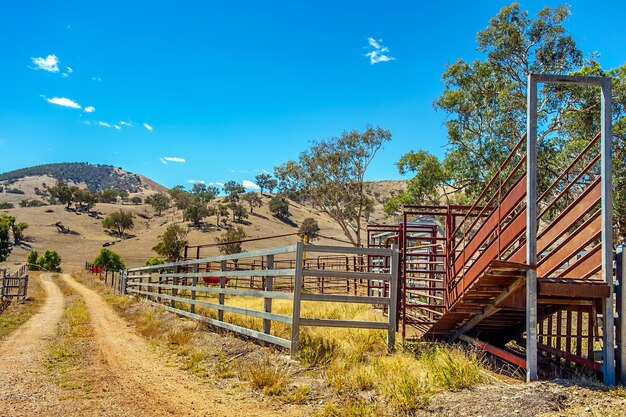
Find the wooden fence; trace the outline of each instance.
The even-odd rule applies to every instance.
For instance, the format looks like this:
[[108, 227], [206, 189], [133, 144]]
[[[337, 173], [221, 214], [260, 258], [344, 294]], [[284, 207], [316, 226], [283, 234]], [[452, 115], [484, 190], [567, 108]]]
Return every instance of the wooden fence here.
[[27, 265], [23, 265], [13, 274], [7, 273], [7, 270], [2, 270], [0, 293], [0, 297], [4, 299], [16, 298], [19, 301], [23, 301], [27, 298], [28, 280], [28, 269]]
[[[386, 330], [389, 350], [394, 349], [396, 328], [399, 252], [394, 246], [390, 249], [306, 245], [299, 243], [295, 245], [229, 255], [225, 255], [130, 269], [120, 275], [120, 287], [126, 292], [143, 297], [153, 304], [162, 306], [167, 311], [205, 322], [217, 327], [290, 349], [292, 357], [297, 355], [300, 327], [306, 326], [335, 327]], [[325, 303], [356, 303], [380, 306], [389, 310], [384, 321], [363, 321], [302, 317], [301, 308], [303, 301]], [[317, 293], [304, 285], [307, 278], [365, 281], [385, 284], [380, 296], [352, 295], [349, 290], [344, 294], [333, 294]], [[370, 258], [385, 258], [384, 267], [367, 267], [360, 270], [319, 269], [304, 260], [311, 253], [322, 253], [334, 256], [354, 255]], [[255, 297], [263, 300], [263, 311], [226, 304], [226, 297]], [[224, 319], [224, 313], [244, 316], [262, 321], [262, 331], [238, 324], [231, 323]], [[291, 315], [279, 314], [271, 311], [274, 299], [290, 300], [291, 304]], [[272, 322], [281, 322], [291, 327], [290, 338], [284, 338], [272, 333]], [[247, 277], [257, 283], [245, 289], [233, 288], [229, 281]], [[263, 258], [263, 269], [245, 269], [241, 266], [253, 264], [255, 259]], [[220, 270], [200, 269], [212, 263], [219, 263]], [[213, 318], [208, 317], [207, 311], [216, 313]]]
[[123, 284], [123, 276], [125, 275], [125, 271], [110, 270], [105, 268], [95, 267], [93, 263], [85, 262], [85, 270], [89, 271], [94, 275], [98, 275], [102, 284], [108, 287], [112, 288], [117, 292], [121, 293], [125, 293], [125, 288]]

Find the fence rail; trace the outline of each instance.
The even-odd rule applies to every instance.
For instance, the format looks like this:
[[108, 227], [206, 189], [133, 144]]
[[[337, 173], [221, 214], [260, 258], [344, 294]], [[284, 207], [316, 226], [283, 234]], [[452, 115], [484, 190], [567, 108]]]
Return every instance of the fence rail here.
[[0, 298], [5, 299], [15, 298], [19, 301], [23, 301], [27, 298], [28, 280], [28, 269], [27, 265], [23, 265], [13, 274], [7, 273], [6, 269], [2, 270], [2, 278], [0, 290]]
[[[297, 356], [300, 327], [336, 327], [386, 330], [389, 351], [394, 348], [396, 328], [399, 252], [395, 247], [388, 249], [306, 245], [299, 244], [249, 252], [182, 261], [130, 269], [120, 274], [118, 280], [121, 291], [145, 298], [148, 302], [180, 315], [205, 322], [214, 326], [290, 349], [293, 357]], [[325, 303], [353, 303], [379, 305], [388, 309], [387, 321], [365, 321], [302, 317], [302, 301], [311, 301]], [[379, 296], [343, 295], [310, 292], [316, 287], [305, 287], [306, 276], [331, 281], [335, 280], [382, 283], [389, 289]], [[314, 252], [341, 256], [350, 255], [387, 258], [386, 267], [378, 267], [365, 263], [353, 270], [320, 269], [316, 262], [307, 262], [306, 257]], [[263, 309], [246, 308], [226, 304], [226, 297], [252, 297], [263, 300]], [[230, 322], [224, 318], [225, 313], [248, 317], [262, 321], [262, 330]], [[273, 309], [274, 299], [291, 300], [291, 314], [277, 314]], [[272, 321], [289, 325], [291, 329], [289, 338], [272, 334]], [[250, 288], [240, 289], [237, 284], [237, 278], [250, 279]], [[219, 264], [219, 270], [213, 270], [211, 264]], [[261, 263], [264, 269], [257, 269]]]

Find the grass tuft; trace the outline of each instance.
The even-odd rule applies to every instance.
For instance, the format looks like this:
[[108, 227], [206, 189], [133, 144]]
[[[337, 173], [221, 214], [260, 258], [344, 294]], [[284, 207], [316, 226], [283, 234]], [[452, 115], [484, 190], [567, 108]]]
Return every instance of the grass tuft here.
[[286, 378], [283, 370], [279, 369], [275, 364], [271, 363], [269, 359], [264, 359], [266, 360], [249, 365], [246, 373], [247, 379], [253, 389], [260, 390], [265, 394], [269, 396], [274, 396], [283, 393], [286, 386]]

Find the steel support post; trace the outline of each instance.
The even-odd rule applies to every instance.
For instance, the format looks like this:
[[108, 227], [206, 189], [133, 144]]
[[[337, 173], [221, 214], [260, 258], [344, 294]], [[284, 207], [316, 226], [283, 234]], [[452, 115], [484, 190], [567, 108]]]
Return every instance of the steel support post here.
[[528, 78], [527, 103], [527, 166], [526, 179], [527, 183], [526, 210], [526, 263], [530, 266], [526, 274], [526, 359], [527, 367], [526, 380], [529, 382], [537, 379], [537, 272], [536, 268], [537, 262], [537, 142], [537, 80], [535, 74], [529, 74]]
[[617, 320], [616, 344], [617, 348], [616, 355], [616, 381], [622, 385], [626, 385], [626, 297], [626, 252], [621, 246], [617, 249], [616, 258], [616, 275], [617, 285], [616, 298]]

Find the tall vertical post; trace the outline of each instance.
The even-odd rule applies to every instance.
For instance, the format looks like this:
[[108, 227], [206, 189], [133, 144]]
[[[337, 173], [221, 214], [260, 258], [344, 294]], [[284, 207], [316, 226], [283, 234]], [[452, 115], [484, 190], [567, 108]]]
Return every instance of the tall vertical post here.
[[526, 187], [527, 191], [526, 202], [526, 262], [529, 266], [526, 275], [526, 359], [527, 367], [526, 380], [529, 382], [537, 379], [537, 272], [536, 268], [537, 262], [537, 148], [537, 81], [534, 74], [529, 74], [527, 89], [527, 156]]
[[291, 355], [292, 359], [295, 359], [297, 355], [299, 344], [299, 333], [301, 304], [301, 298], [303, 275], [303, 266], [304, 256], [303, 243], [299, 241], [296, 245], [296, 253], [295, 266], [293, 304], [292, 316], [291, 349]]
[[616, 294], [616, 307], [618, 315], [616, 341], [617, 350], [616, 361], [616, 379], [621, 385], [626, 385], [626, 269], [625, 265], [626, 259], [626, 252], [622, 246], [617, 248], [616, 259], [616, 275], [618, 288]]
[[601, 212], [602, 220], [602, 263], [603, 279], [610, 288], [609, 297], [603, 300], [603, 320], [602, 324], [603, 340], [603, 382], [608, 385], [615, 385], [615, 350], [614, 327], [614, 303], [613, 280], [613, 231], [612, 212], [613, 208], [612, 195], [612, 151], [611, 82], [611, 78], [604, 78], [601, 87], [601, 134], [602, 138], [601, 149], [601, 173], [602, 188], [601, 192], [602, 202]]
[[399, 252], [397, 243], [391, 245], [390, 265], [389, 306], [388, 317], [389, 323], [387, 339], [388, 350], [391, 352], [395, 349], [395, 340], [397, 324], [398, 299], [397, 294], [398, 290], [399, 270]]
[[[226, 278], [224, 274], [227, 269], [227, 260], [222, 260], [221, 263], [221, 274], [219, 278], [220, 289], [224, 290], [226, 282]], [[225, 304], [225, 294], [221, 291], [218, 296], [218, 302], [221, 307]], [[218, 320], [223, 322], [224, 318], [224, 310], [220, 309], [218, 312]]]
[[[269, 292], [273, 291], [273, 276], [265, 276], [265, 291]], [[264, 300], [264, 312], [268, 313], [272, 313], [272, 298], [267, 296]], [[263, 319], [263, 332], [266, 334], [270, 334], [271, 328], [271, 319]], [[270, 270], [273, 269], [274, 259], [274, 255], [267, 255], [266, 260], [266, 270]]]
[[[198, 283], [198, 277], [199, 276], [195, 275], [192, 278], [192, 283], [191, 298], [195, 303], [196, 297], [196, 292], [195, 288], [197, 287]], [[196, 274], [199, 272], [199, 264], [195, 263], [193, 267], [193, 273]], [[195, 313], [196, 309], [196, 305], [193, 303], [191, 304], [190, 305], [190, 311], [191, 313]]]

